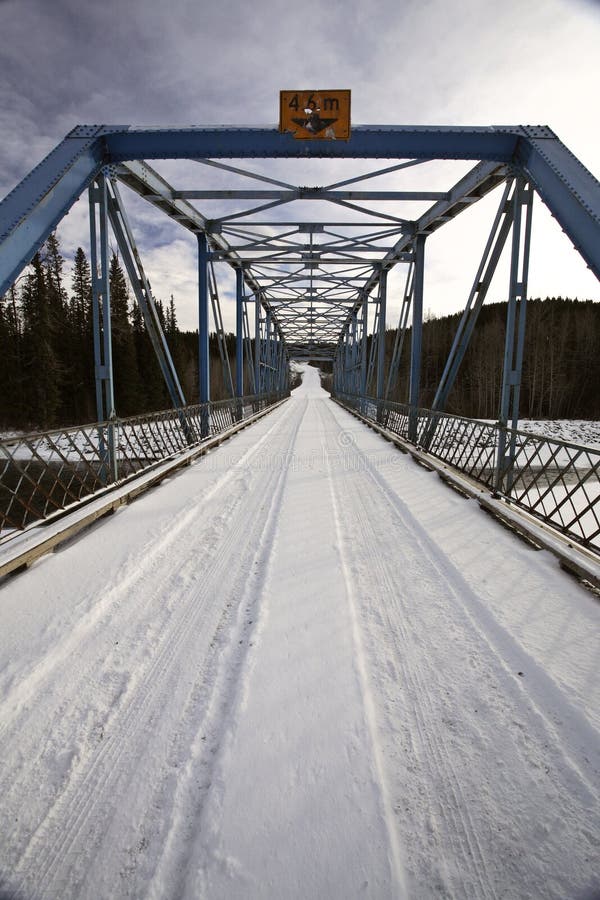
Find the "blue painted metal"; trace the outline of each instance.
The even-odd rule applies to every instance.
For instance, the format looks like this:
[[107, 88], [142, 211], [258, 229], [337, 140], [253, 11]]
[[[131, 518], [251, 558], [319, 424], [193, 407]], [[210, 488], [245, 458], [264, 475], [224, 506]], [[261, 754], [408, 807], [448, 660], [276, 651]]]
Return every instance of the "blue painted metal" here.
[[242, 397], [244, 392], [244, 345], [243, 324], [244, 302], [244, 291], [243, 270], [239, 267], [236, 271], [236, 397]]
[[411, 261], [407, 274], [404, 292], [391, 360], [388, 373], [385, 394], [385, 399], [388, 399], [389, 395], [394, 389], [397, 382], [401, 357], [408, 323], [408, 319], [412, 302], [412, 298], [414, 283], [414, 261]]
[[99, 422], [108, 421], [108, 428], [98, 430], [99, 450], [102, 462], [100, 474], [104, 482], [118, 480], [118, 459], [115, 429], [114, 379], [113, 374], [109, 264], [108, 229], [108, 204], [107, 179], [101, 174], [89, 188], [92, 307], [97, 413]]
[[518, 141], [514, 160], [525, 177], [530, 181], [595, 275], [600, 279], [600, 183], [582, 164], [548, 127], [534, 129], [525, 127], [526, 135]]
[[[208, 347], [209, 299], [212, 303], [223, 364], [229, 374], [213, 261], [222, 258], [236, 269], [236, 396], [243, 394], [244, 345], [258, 394], [283, 383], [288, 351], [335, 360], [335, 385], [365, 394], [374, 380], [376, 397], [381, 400], [396, 378], [400, 344], [396, 345], [385, 388], [385, 313], [387, 272], [401, 261], [415, 261], [413, 291], [405, 294], [401, 319], [402, 342], [412, 295], [413, 318], [409, 401], [414, 408], [418, 405], [423, 293], [423, 253], [425, 238], [507, 179], [518, 178], [521, 200], [530, 204], [531, 192], [524, 180], [537, 190], [595, 273], [600, 278], [600, 185], [547, 127], [464, 127], [356, 126], [348, 142], [301, 142], [270, 128], [231, 128], [143, 129], [115, 126], [80, 126], [69, 135], [0, 205], [0, 293], [5, 290], [81, 191], [97, 176], [103, 164], [140, 196], [199, 237], [199, 386], [201, 402], [211, 397]], [[318, 188], [296, 186], [216, 161], [225, 157], [405, 159], [382, 170]], [[499, 211], [433, 406], [441, 407], [447, 399], [511, 225], [513, 212]], [[479, 160], [477, 164], [447, 192], [418, 192], [339, 190], [357, 182], [431, 159]], [[269, 184], [269, 190], [191, 191], [173, 189], [143, 161], [155, 158], [188, 158]], [[348, 229], [350, 222], [299, 222], [293, 225], [253, 220], [253, 212], [306, 199], [320, 199], [371, 218], [371, 234], [363, 221], [360, 235]], [[505, 367], [508, 416], [513, 422], [518, 404], [519, 349], [522, 345], [525, 319], [521, 291], [526, 278], [511, 281], [511, 368]], [[186, 198], [218, 198], [271, 200], [255, 210], [241, 210], [209, 222]], [[417, 197], [437, 200], [415, 221], [358, 206], [352, 201], [413, 199]], [[132, 241], [127, 266], [136, 292], [151, 296]], [[255, 299], [254, 354], [248, 324], [244, 286]], [[104, 375], [106, 347], [98, 345], [101, 402], [109, 408]], [[370, 357], [367, 352], [369, 298], [378, 289]], [[97, 289], [97, 333], [105, 339], [102, 289]], [[528, 207], [523, 248], [526, 258], [531, 215]], [[125, 246], [128, 230], [125, 219], [119, 243]], [[171, 395], [178, 401], [176, 374]]]
[[[411, 362], [410, 368], [409, 403], [414, 410], [419, 406], [422, 342], [423, 310], [424, 275], [424, 253], [426, 236], [420, 233], [415, 240], [415, 267], [413, 297], [412, 309]], [[416, 441], [417, 436], [416, 427], [416, 419], [412, 416], [409, 426], [410, 439]]]
[[0, 204], [0, 297], [4, 294], [59, 222], [100, 171], [105, 159], [105, 147], [96, 135], [97, 129], [92, 125], [88, 134], [77, 136], [72, 132], [35, 168], [15, 188]]
[[[532, 216], [532, 192], [523, 179], [518, 178], [512, 202], [513, 210], [513, 227], [509, 294], [508, 303], [502, 387], [499, 420], [499, 440], [496, 467], [496, 488], [501, 491], [505, 480], [504, 490], [509, 493], [513, 478], [512, 467], [516, 453], [516, 436], [514, 432], [518, 425], [520, 392], [523, 362], [527, 300], [527, 287]], [[507, 444], [507, 425], [514, 430]], [[524, 230], [522, 226], [522, 210], [524, 206], [526, 211]]]
[[259, 293], [256, 293], [255, 298], [254, 347], [255, 379], [255, 390], [256, 394], [260, 395], [264, 389], [262, 381], [262, 351], [261, 328], [261, 298]]
[[106, 144], [111, 160], [183, 158], [313, 158], [468, 159], [510, 161], [515, 151], [518, 140], [526, 135], [523, 128], [409, 126], [354, 126], [349, 141], [302, 142], [274, 128], [235, 128], [231, 127], [171, 129], [139, 128], [115, 129], [106, 134]]
[[[201, 232], [198, 236], [198, 282], [199, 324], [198, 334], [199, 344], [199, 404], [204, 404], [210, 402], [210, 366], [209, 343], [209, 297], [208, 274], [208, 251], [206, 235]], [[207, 416], [203, 416], [201, 424], [201, 436], [206, 437], [209, 432], [209, 422]]]
[[112, 348], [110, 288], [109, 275], [108, 214], [108, 200], [106, 179], [102, 174], [89, 189], [90, 211], [91, 264], [92, 284], [94, 347], [96, 368], [95, 373], [98, 422], [115, 417]]
[[[520, 168], [533, 184], [595, 273], [600, 278], [600, 184], [569, 152], [549, 129], [521, 127], [430, 127], [356, 126], [348, 142], [301, 142], [271, 129], [243, 128], [136, 129], [124, 127], [79, 126], [0, 205], [0, 233], [3, 243], [0, 264], [0, 294], [5, 291], [52, 229], [96, 174], [103, 163], [155, 158], [258, 157], [468, 159], [491, 160], [495, 163], [510, 163]], [[437, 201], [450, 207], [451, 201]]]
[[433, 411], [444, 409], [467, 349], [482, 307], [513, 222], [513, 205], [508, 199], [513, 183], [511, 179], [507, 184], [502, 196], [480, 263], [445, 366], [432, 406]]
[[385, 270], [381, 273], [379, 289], [379, 307], [377, 361], [377, 372], [376, 395], [378, 399], [383, 399], [385, 386], [385, 349], [387, 298], [387, 271]]
[[143, 317], [146, 329], [154, 350], [174, 408], [185, 407], [186, 401], [162, 327], [150, 288], [127, 216], [116, 185], [108, 183], [108, 213], [117, 243], [128, 274], [129, 280]]

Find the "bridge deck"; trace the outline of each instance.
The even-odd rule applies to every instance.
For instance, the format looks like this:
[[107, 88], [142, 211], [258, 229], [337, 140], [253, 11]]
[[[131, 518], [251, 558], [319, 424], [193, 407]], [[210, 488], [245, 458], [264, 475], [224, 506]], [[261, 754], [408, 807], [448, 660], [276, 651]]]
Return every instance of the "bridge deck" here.
[[600, 605], [546, 554], [529, 548], [486, 517], [476, 504], [454, 493], [326, 398], [312, 369], [286, 405], [89, 533], [5, 584], [0, 595], [0, 815], [0, 889], [24, 897], [353, 898], [502, 898], [586, 896], [597, 886], [600, 739], [598, 648]]

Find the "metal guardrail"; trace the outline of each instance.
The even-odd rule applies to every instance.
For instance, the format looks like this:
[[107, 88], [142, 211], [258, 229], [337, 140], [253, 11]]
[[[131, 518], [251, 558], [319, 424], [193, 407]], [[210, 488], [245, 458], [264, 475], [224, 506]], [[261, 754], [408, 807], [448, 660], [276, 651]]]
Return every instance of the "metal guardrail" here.
[[0, 537], [70, 508], [105, 488], [118, 484], [209, 439], [283, 399], [288, 393], [273, 393], [189, 406], [138, 416], [58, 430], [16, 436], [0, 441]]
[[575, 444], [549, 438], [487, 422], [409, 406], [404, 404], [336, 392], [335, 397], [339, 402], [486, 486], [494, 495], [502, 497], [563, 533], [570, 539], [600, 554], [600, 451]]

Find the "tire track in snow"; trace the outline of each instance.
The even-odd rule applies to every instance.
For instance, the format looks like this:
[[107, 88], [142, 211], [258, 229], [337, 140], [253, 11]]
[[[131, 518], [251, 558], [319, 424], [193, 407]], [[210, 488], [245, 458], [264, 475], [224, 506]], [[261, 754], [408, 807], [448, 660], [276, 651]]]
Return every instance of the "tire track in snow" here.
[[[525, 704], [528, 708], [528, 719], [534, 717], [547, 734], [549, 746], [561, 746], [562, 759], [572, 773], [573, 789], [583, 790], [588, 796], [590, 806], [600, 803], [600, 747], [597, 731], [579, 710], [572, 705], [562, 689], [500, 623], [476, 593], [439, 544], [430, 536], [377, 467], [372, 465], [364, 452], [356, 447], [364, 463], [364, 468], [388, 507], [417, 543], [421, 556], [429, 560], [429, 569], [450, 587], [456, 610], [461, 614], [465, 625], [486, 645], [489, 657], [494, 659], [496, 668], [515, 704]], [[519, 670], [528, 672], [528, 693], [524, 696], [513, 674]], [[547, 711], [553, 707], [562, 709], [562, 718], [559, 729]], [[589, 777], [590, 762], [595, 774], [594, 778]], [[581, 739], [577, 744], [575, 735]]]
[[[433, 759], [439, 771], [444, 773], [443, 782], [449, 794], [448, 799], [438, 798], [440, 809], [447, 823], [443, 837], [450, 841], [454, 849], [454, 857], [464, 862], [473, 861], [470, 874], [477, 884], [477, 898], [494, 898], [496, 894], [490, 891], [486, 875], [487, 867], [476, 831], [451, 760], [451, 752], [436, 730], [430, 727], [435, 720], [431, 700], [431, 690], [416, 668], [402, 662], [400, 684], [410, 685], [412, 695], [419, 698], [419, 703], [413, 707], [414, 719], [421, 745], [426, 751], [428, 759]], [[352, 481], [352, 495], [351, 514], [358, 526], [357, 530], [363, 541], [363, 549], [370, 561], [370, 589], [375, 597], [385, 600], [378, 607], [388, 633], [400, 631], [405, 642], [409, 642], [410, 636], [401, 621], [392, 621], [387, 601], [398, 594], [398, 584], [391, 578], [389, 559], [381, 552], [380, 543], [372, 529], [373, 515], [378, 506], [365, 503], [364, 486], [358, 477]], [[342, 525], [343, 516], [338, 512], [336, 516], [341, 554], [345, 555], [343, 548], [354, 543], [352, 534], [345, 534]], [[397, 844], [397, 827], [391, 811], [388, 815], [390, 832]], [[338, 511], [349, 506], [347, 497], [342, 497], [337, 503]], [[355, 592], [354, 581], [349, 572], [347, 582], [351, 595]], [[338, 429], [340, 427], [329, 404], [326, 411]], [[374, 743], [378, 742], [374, 711], [372, 712]], [[385, 777], [383, 763], [379, 762], [382, 781]], [[361, 451], [354, 446], [353, 451], [362, 456]], [[334, 491], [335, 479], [331, 476], [331, 484]], [[324, 423], [324, 430], [332, 431]], [[363, 462], [370, 463], [363, 456]]]
[[[73, 773], [65, 789], [35, 830], [14, 872], [22, 875], [21, 886], [30, 896], [44, 895], [65, 868], [65, 859], [87, 854], [98, 830], [110, 815], [122, 769], [134, 762], [130, 741], [137, 736], [146, 739], [144, 727], [169, 699], [168, 674], [175, 660], [185, 656], [184, 650], [187, 644], [193, 644], [194, 656], [198, 650], [196, 637], [212, 609], [214, 622], [207, 632], [202, 649], [206, 650], [221, 614], [220, 591], [230, 569], [233, 552], [243, 546], [251, 551], [251, 539], [261, 533], [261, 518], [257, 517], [253, 527], [249, 529], [245, 502], [246, 492], [237, 491], [228, 512], [232, 518], [222, 522], [223, 537], [212, 559], [210, 573], [189, 602], [173, 603], [169, 630], [163, 634], [158, 652], [136, 679], [106, 725], [110, 733], [92, 753], [89, 761]], [[197, 508], [184, 516], [185, 521], [176, 525], [174, 536], [163, 531], [158, 551], [160, 559], [169, 563], [168, 555], [174, 541], [199, 514]], [[237, 463], [242, 466], [259, 453], [278, 422]], [[257, 495], [267, 484], [271, 473], [259, 471]], [[152, 607], [152, 600], [160, 599], [162, 586], [160, 582], [154, 586], [146, 607]], [[208, 493], [215, 496], [228, 479], [225, 474]], [[137, 582], [131, 571], [124, 592], [130, 592]], [[140, 584], [147, 580], [149, 565], [142, 566]], [[189, 559], [187, 565], [189, 575], [197, 563]], [[172, 576], [169, 564], [164, 580], [168, 582]], [[157, 570], [155, 553], [152, 569]], [[189, 583], [184, 577], [183, 588]]]
[[[483, 653], [479, 653], [484, 662], [482, 673], [487, 682], [488, 698], [495, 702], [494, 713], [501, 730], [497, 737], [502, 741], [506, 726], [517, 726], [523, 733], [515, 735], [515, 728], [502, 746], [508, 758], [526, 768], [515, 773], [527, 792], [527, 786], [536, 790], [538, 805], [548, 794], [549, 787], [544, 775], [536, 778], [534, 771], [539, 765], [540, 746], [548, 752], [560, 777], [556, 787], [549, 785], [556, 795], [554, 800], [547, 800], [546, 824], [541, 823], [541, 828], [556, 828], [557, 814], [553, 812], [555, 802], [566, 804], [563, 812], [578, 816], [570, 823], [577, 826], [578, 837], [571, 840], [582, 861], [592, 856], [593, 809], [596, 792], [589, 780], [572, 762], [569, 752], [555, 746], [556, 730], [536, 701], [536, 688], [556, 701], [563, 692], [531, 659], [533, 697], [524, 694], [513, 675], [517, 669], [507, 665], [506, 654], [519, 652], [521, 661], [527, 655], [497, 622], [434, 540], [424, 530], [394, 489], [362, 450], [356, 449], [367, 477], [352, 481], [352, 503], [347, 504], [348, 513], [355, 516], [360, 509], [358, 534], [362, 537], [375, 527], [374, 510], [383, 510], [377, 498], [383, 500], [392, 518], [368, 544], [372, 560], [369, 570], [370, 578], [381, 579], [391, 603], [384, 603], [373, 619], [379, 618], [383, 626], [382, 633], [399, 634], [404, 644], [408, 641], [424, 643], [422, 657], [426, 664], [420, 672], [418, 665], [407, 666], [401, 656], [397, 664], [415, 693], [414, 718], [418, 728], [420, 742], [432, 752], [449, 777], [452, 788], [449, 799], [456, 798], [459, 812], [464, 808], [462, 823], [475, 860], [479, 858], [484, 864], [484, 883], [473, 891], [473, 897], [486, 896], [482, 891], [493, 889], [485, 872], [494, 876], [503, 896], [520, 896], [506, 882], [497, 857], [497, 846], [488, 840], [484, 851], [478, 838], [482, 812], [486, 804], [478, 798], [475, 808], [479, 815], [479, 827], [470, 814], [452, 758], [458, 752], [452, 745], [452, 731], [449, 744], [439, 740], [435, 706], [431, 698], [444, 697], [445, 684], [436, 668], [436, 657], [429, 661], [425, 651], [432, 649], [438, 654], [437, 662], [444, 664], [444, 648], [431, 644], [431, 631], [427, 633], [423, 610], [403, 602], [402, 582], [398, 570], [401, 565], [407, 566], [410, 579], [427, 587], [436, 581], [447, 586], [446, 595], [432, 598], [442, 612], [444, 605], [460, 624], [460, 640], [468, 645], [483, 644]], [[385, 528], [402, 536], [402, 545], [409, 545], [408, 553], [399, 550], [397, 559], [380, 551], [380, 545], [390, 547]], [[588, 751], [598, 745], [589, 722], [583, 731]], [[514, 854], [519, 836], [518, 825], [514, 830], [512, 848], [505, 844]], [[570, 863], [571, 878], [582, 877], [575, 864]], [[545, 864], [554, 867], [556, 875], [563, 874], [551, 857]], [[588, 807], [589, 813], [583, 816], [589, 823], [580, 827], [579, 817]], [[344, 431], [330, 406], [328, 410], [340, 431]], [[532, 871], [531, 878], [544, 877], [543, 866], [541, 871]], [[516, 878], [525, 877], [514, 862]], [[570, 803], [573, 792], [578, 794], [578, 801]], [[575, 713], [575, 724], [581, 724], [579, 714]], [[589, 760], [581, 758], [589, 773]], [[514, 796], [518, 788], [518, 781], [511, 789]], [[422, 600], [430, 606], [426, 592]], [[420, 641], [419, 627], [426, 640]], [[461, 889], [457, 896], [468, 896]], [[423, 700], [428, 711], [424, 717]], [[515, 713], [523, 722], [514, 721]], [[397, 659], [399, 655], [397, 651], [391, 655]], [[567, 729], [562, 729], [563, 741]], [[452, 816], [446, 824], [452, 826]]]
[[[321, 443], [323, 454], [327, 467], [329, 491], [334, 515], [336, 541], [344, 579], [346, 596], [351, 615], [353, 638], [356, 656], [356, 666], [363, 702], [366, 722], [369, 732], [371, 752], [375, 767], [376, 776], [392, 861], [392, 868], [396, 882], [405, 898], [409, 896], [405, 882], [405, 871], [394, 818], [384, 766], [381, 755], [374, 702], [367, 672], [366, 655], [364, 650], [357, 608], [354, 581], [351, 574], [340, 512], [340, 502], [332, 473], [332, 467], [325, 441], [322, 436]], [[318, 406], [323, 432], [328, 433], [321, 414], [323, 401]]]
[[[66, 662], [112, 607], [116, 607], [145, 572], [156, 567], [158, 554], [164, 558], [198, 516], [198, 504], [208, 502], [220, 493], [223, 487], [232, 482], [232, 471], [228, 470], [202, 495], [192, 497], [175, 520], [167, 519], [144, 545], [130, 552], [106, 589], [103, 595], [56, 647], [27, 673], [16, 672], [11, 679], [13, 686], [6, 691], [3, 698], [3, 719], [0, 725], [0, 741], [23, 705], [34, 695], [40, 685], [49, 678], [57, 667]], [[243, 454], [233, 467], [233, 472], [242, 483], [244, 479], [244, 469], [259, 453], [268, 442], [272, 434], [291, 413], [289, 405], [284, 405], [282, 418], [272, 424], [265, 434]], [[243, 482], [239, 493], [243, 494], [244, 488]], [[102, 522], [97, 527], [101, 527], [107, 523]], [[83, 534], [79, 540], [86, 540]], [[202, 465], [202, 460], [195, 465]]]
[[[248, 648], [259, 625], [261, 593], [269, 574], [269, 568], [289, 470], [288, 465], [282, 465], [275, 484], [268, 486], [272, 496], [267, 511], [257, 530], [261, 534], [248, 570], [257, 573], [246, 580], [238, 608], [244, 617], [249, 614], [254, 627], [246, 633], [244, 642], [237, 640], [244, 627], [240, 621], [221, 658], [210, 701], [194, 735], [184, 777], [179, 782], [173, 804], [176, 822], [168, 834], [160, 861], [145, 894], [150, 900], [158, 900], [165, 896], [165, 883], [170, 885], [171, 895], [197, 897], [197, 877], [203, 883], [202, 862], [207, 854], [218, 855], [218, 831], [213, 817], [205, 822], [205, 806], [209, 790], [216, 806], [220, 808], [222, 787], [217, 772], [223, 767], [235, 725], [235, 709], [242, 703], [247, 677]], [[291, 405], [298, 418], [284, 446], [276, 452], [288, 454], [292, 451], [309, 403], [305, 399], [301, 409]], [[192, 789], [208, 745], [216, 750], [208, 761], [204, 760], [203, 782], [206, 786], [199, 794]], [[253, 509], [260, 508], [257, 491], [257, 501], [251, 504]], [[202, 896], [206, 896], [206, 885], [202, 883]]]

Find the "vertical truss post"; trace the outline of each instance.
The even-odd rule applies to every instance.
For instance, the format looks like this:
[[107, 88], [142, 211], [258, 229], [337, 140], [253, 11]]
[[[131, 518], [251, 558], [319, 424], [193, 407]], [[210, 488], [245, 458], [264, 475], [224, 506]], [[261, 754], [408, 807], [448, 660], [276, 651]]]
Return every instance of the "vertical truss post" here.
[[289, 357], [283, 333], [280, 331], [281, 347], [281, 370], [280, 391], [286, 391], [289, 387]]
[[[377, 369], [376, 396], [378, 401], [382, 401], [384, 397], [385, 385], [385, 372], [386, 326], [387, 292], [387, 270], [383, 269], [380, 274], [379, 291], [379, 315]], [[382, 417], [382, 404], [378, 403], [377, 421], [381, 423]]]
[[254, 355], [252, 347], [252, 339], [250, 331], [250, 326], [248, 316], [248, 305], [250, 298], [245, 296], [243, 306], [243, 317], [244, 339], [246, 350], [246, 362], [249, 382], [251, 387], [251, 394], [257, 393], [255, 382]]
[[[518, 177], [513, 198], [513, 225], [510, 276], [501, 400], [500, 404], [498, 448], [496, 478], [496, 490], [510, 494], [513, 481], [513, 471], [516, 452], [516, 437], [513, 433], [507, 447], [507, 426], [515, 430], [518, 424], [520, 391], [521, 386], [525, 333], [530, 242], [531, 232], [533, 191], [523, 178]], [[526, 208], [525, 222], [523, 222], [522, 208]]]
[[[204, 404], [210, 403], [210, 366], [209, 343], [209, 305], [208, 262], [208, 246], [205, 232], [199, 232], [198, 237], [198, 279], [199, 313], [199, 329], [198, 333], [199, 341], [199, 403]], [[208, 407], [201, 414], [201, 437], [207, 437], [210, 430]]]
[[264, 387], [265, 393], [269, 393], [271, 389], [272, 365], [272, 353], [271, 330], [271, 318], [272, 318], [270, 310], [267, 309], [265, 319], [265, 341], [264, 364]]
[[352, 352], [350, 358], [350, 378], [351, 392], [355, 395], [358, 391], [357, 376], [358, 354], [358, 318], [355, 311], [352, 314], [351, 330], [352, 338]]
[[333, 367], [333, 389], [336, 394], [340, 392], [341, 388], [340, 381], [340, 368], [339, 359], [340, 345], [339, 340], [334, 352]]
[[348, 393], [352, 393], [352, 324], [351, 320], [347, 323], [345, 335], [345, 345], [346, 349], [345, 358], [345, 388]]
[[414, 274], [411, 358], [409, 392], [409, 403], [410, 409], [408, 431], [409, 440], [417, 443], [418, 431], [418, 411], [420, 395], [420, 381], [422, 342], [423, 308], [424, 273], [424, 252], [426, 236], [418, 233], [415, 240], [414, 250], [415, 254], [415, 270]]
[[235, 398], [235, 391], [230, 363], [226, 337], [223, 322], [217, 282], [214, 264], [211, 259], [209, 266], [209, 293], [211, 301], [217, 346], [221, 362], [224, 382], [226, 390], [231, 398]]
[[108, 420], [107, 441], [106, 445], [101, 431], [99, 438], [99, 449], [102, 462], [101, 472], [104, 479], [117, 481], [118, 475], [118, 465], [116, 449], [115, 428], [114, 380], [113, 375], [108, 244], [108, 201], [106, 176], [99, 175], [89, 189], [90, 236], [92, 287], [93, 327], [97, 415], [99, 423]]
[[[236, 269], [236, 376], [235, 393], [238, 398], [243, 397], [244, 389], [244, 342], [243, 325], [244, 303], [244, 287], [243, 270], [241, 266]], [[241, 403], [239, 404], [237, 411], [237, 418], [241, 421], [242, 413]]]
[[363, 399], [367, 393], [367, 374], [368, 352], [368, 310], [369, 298], [366, 291], [363, 296], [362, 307], [362, 324], [361, 349], [360, 393]]
[[257, 395], [262, 393], [261, 372], [261, 358], [262, 354], [261, 349], [261, 300], [260, 293], [255, 293], [255, 353], [254, 357], [255, 367], [255, 389]]
[[367, 391], [370, 389], [373, 382], [373, 374], [375, 370], [375, 366], [378, 346], [379, 326], [379, 317], [380, 309], [379, 300], [377, 300], [375, 304], [375, 311], [373, 327], [373, 332], [369, 356], [367, 375]]

